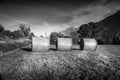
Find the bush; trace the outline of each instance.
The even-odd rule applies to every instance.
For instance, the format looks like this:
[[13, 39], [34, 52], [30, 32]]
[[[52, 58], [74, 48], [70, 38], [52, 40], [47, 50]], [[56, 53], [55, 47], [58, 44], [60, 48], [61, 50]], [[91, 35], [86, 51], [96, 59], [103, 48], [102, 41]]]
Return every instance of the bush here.
[[63, 34], [56, 32], [52, 32], [50, 36], [50, 44], [55, 45], [57, 41], [58, 36], [59, 38], [64, 36], [63, 35]]

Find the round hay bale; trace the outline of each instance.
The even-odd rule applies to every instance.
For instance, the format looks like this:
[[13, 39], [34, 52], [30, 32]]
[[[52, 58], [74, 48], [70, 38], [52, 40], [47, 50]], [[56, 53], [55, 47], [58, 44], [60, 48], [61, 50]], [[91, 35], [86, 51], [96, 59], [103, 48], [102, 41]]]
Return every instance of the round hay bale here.
[[94, 39], [87, 38], [83, 38], [82, 40], [81, 38], [80, 45], [80, 49], [83, 50], [96, 50], [97, 46], [97, 41]]
[[65, 51], [72, 50], [72, 38], [57, 38], [56, 49], [58, 50]]
[[50, 45], [50, 39], [46, 37], [32, 37], [32, 51], [38, 52], [41, 51], [49, 51]]

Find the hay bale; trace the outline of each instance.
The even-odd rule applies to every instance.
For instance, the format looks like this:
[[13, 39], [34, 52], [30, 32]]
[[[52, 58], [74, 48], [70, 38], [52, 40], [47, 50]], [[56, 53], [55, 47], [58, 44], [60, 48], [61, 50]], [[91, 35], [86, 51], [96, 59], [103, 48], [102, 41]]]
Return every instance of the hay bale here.
[[81, 38], [80, 45], [80, 49], [83, 50], [96, 50], [97, 46], [97, 41], [94, 39], [87, 38], [83, 38], [82, 40]]
[[58, 50], [65, 51], [72, 50], [72, 38], [57, 38], [56, 49]]
[[32, 37], [32, 51], [38, 52], [41, 51], [49, 51], [50, 43], [50, 39], [46, 37]]

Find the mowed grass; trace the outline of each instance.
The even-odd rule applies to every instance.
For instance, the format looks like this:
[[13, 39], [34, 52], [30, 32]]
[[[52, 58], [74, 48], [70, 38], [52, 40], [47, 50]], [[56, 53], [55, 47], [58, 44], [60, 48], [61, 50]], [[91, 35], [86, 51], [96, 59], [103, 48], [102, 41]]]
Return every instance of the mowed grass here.
[[49, 52], [32, 52], [24, 51], [19, 49], [19, 50], [15, 52], [11, 52], [7, 55], [0, 57], [0, 70], [1, 76], [3, 80], [120, 80], [120, 46], [118, 45], [99, 45], [96, 51], [81, 51], [77, 50], [69, 51], [54, 51], [50, 50]]
[[14, 50], [18, 48], [24, 47], [28, 45], [28, 43], [23, 42], [26, 40], [20, 40], [22, 39], [18, 40], [20, 39], [16, 40], [10, 40], [4, 41], [0, 41], [0, 57], [2, 54], [3, 56], [5, 52], [8, 52]]

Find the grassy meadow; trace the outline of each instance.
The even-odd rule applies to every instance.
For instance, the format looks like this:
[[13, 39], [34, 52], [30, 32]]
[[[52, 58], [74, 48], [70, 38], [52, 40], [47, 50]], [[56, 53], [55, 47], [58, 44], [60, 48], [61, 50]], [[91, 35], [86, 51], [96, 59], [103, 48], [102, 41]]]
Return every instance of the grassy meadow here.
[[18, 51], [13, 51], [9, 52], [9, 54], [1, 56], [0, 59], [0, 74], [2, 79], [5, 80], [120, 80], [120, 45], [98, 45], [97, 50], [95, 51], [82, 51], [78, 50], [66, 51], [57, 51], [51, 50], [48, 52], [35, 52], [27, 51], [20, 49], [16, 50]]
[[0, 56], [6, 52], [8, 52], [16, 49], [19, 48], [23, 47], [28, 45], [27, 41], [28, 43], [28, 40], [24, 39], [13, 40], [11, 39], [12, 40], [0, 41]]

